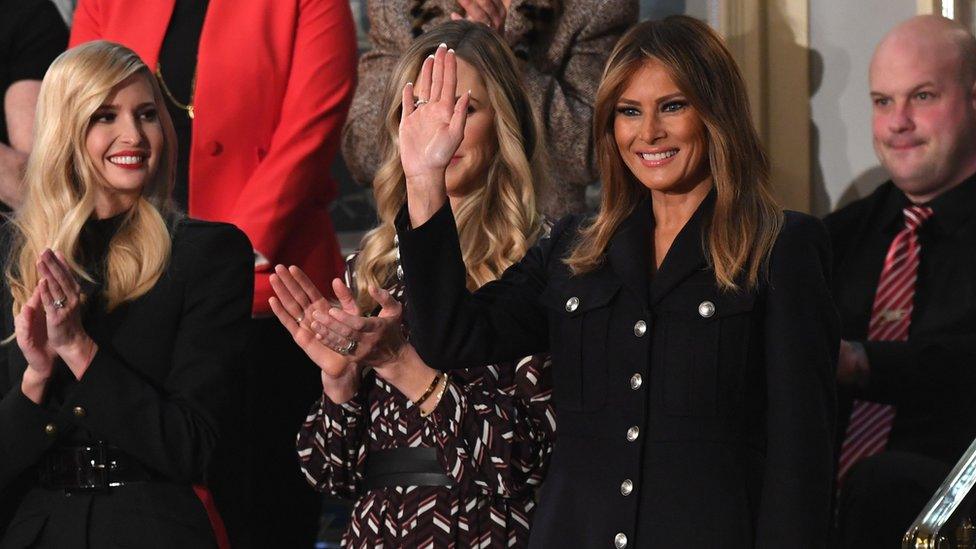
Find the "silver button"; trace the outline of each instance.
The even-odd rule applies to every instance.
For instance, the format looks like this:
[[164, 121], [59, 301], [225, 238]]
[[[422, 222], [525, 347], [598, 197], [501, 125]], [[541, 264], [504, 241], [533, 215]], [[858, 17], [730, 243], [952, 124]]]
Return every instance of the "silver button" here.
[[715, 305], [710, 301], [703, 301], [698, 308], [699, 315], [705, 318], [711, 318], [715, 313]]
[[640, 388], [642, 384], [642, 376], [638, 373], [634, 373], [630, 379], [630, 387], [635, 390]]
[[638, 438], [639, 434], [639, 427], [635, 426], [631, 426], [627, 431], [626, 437], [628, 441], [633, 442]]
[[574, 312], [578, 308], [580, 301], [578, 297], [573, 296], [567, 300], [565, 307], [567, 312]]
[[636, 337], [640, 337], [644, 336], [646, 332], [647, 326], [645, 320], [640, 320], [635, 323], [633, 331]]
[[621, 484], [620, 488], [620, 492], [623, 496], [627, 496], [631, 494], [633, 490], [633, 482], [629, 479], [625, 479]]
[[617, 533], [614, 538], [614, 545], [616, 549], [624, 549], [627, 545], [627, 536], [623, 533]]
[[402, 281], [404, 277], [404, 273], [403, 269], [401, 265], [397, 265], [396, 268], [396, 273], [398, 280]]

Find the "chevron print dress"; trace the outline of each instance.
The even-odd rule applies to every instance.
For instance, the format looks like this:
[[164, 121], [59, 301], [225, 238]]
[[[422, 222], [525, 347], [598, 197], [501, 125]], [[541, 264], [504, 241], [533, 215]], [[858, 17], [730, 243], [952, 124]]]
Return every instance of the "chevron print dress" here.
[[[355, 549], [526, 547], [534, 504], [534, 493], [544, 476], [555, 427], [550, 398], [549, 356], [535, 356], [513, 363], [451, 372], [450, 384], [436, 410], [426, 418], [421, 418], [416, 407], [397, 390], [370, 372], [366, 376], [358, 396], [339, 406], [324, 396], [314, 405], [299, 434], [297, 443], [303, 473], [315, 488], [344, 498], [357, 498], [350, 526], [343, 539], [344, 545]], [[361, 489], [365, 459], [370, 451], [395, 447], [435, 447], [445, 472], [455, 480], [455, 487], [401, 487], [376, 489], [363, 493]]]

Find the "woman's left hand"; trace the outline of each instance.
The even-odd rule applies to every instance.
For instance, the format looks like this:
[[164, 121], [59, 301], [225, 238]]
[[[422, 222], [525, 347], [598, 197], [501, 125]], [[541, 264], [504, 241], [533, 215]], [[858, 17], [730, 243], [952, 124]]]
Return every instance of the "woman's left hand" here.
[[356, 361], [376, 369], [382, 377], [382, 368], [395, 365], [405, 343], [402, 331], [402, 306], [389, 292], [370, 287], [368, 292], [382, 308], [376, 317], [362, 317], [355, 308], [355, 301], [350, 291], [341, 280], [335, 279], [333, 283], [333, 289], [343, 308], [332, 308], [325, 312], [318, 309], [311, 314], [314, 320], [311, 326], [318, 339], [327, 345], [342, 352], [351, 346], [347, 353]]
[[85, 330], [81, 321], [81, 289], [62, 254], [49, 249], [42, 253], [37, 265], [41, 278], [39, 283], [46, 320], [48, 343], [53, 350], [58, 353], [79, 380], [85, 372], [97, 347]]

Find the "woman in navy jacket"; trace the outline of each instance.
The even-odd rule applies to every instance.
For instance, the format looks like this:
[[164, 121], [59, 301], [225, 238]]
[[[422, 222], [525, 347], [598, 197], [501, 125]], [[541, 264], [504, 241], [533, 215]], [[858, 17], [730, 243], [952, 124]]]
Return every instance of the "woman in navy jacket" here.
[[[833, 367], [838, 344], [838, 322], [828, 289], [829, 247], [826, 232], [815, 218], [777, 208], [768, 187], [768, 163], [750, 121], [746, 89], [733, 59], [717, 35], [701, 22], [681, 16], [640, 24], [625, 35], [611, 54], [594, 109], [594, 133], [603, 186], [602, 206], [594, 219], [567, 218], [501, 278], [470, 294], [465, 287], [455, 228], [444, 197], [443, 173], [463, 130], [466, 98], [439, 89], [453, 90], [453, 56], [439, 51], [431, 94], [413, 103], [413, 86], [405, 88], [399, 140], [409, 199], [397, 222], [402, 262], [411, 305], [407, 312], [412, 344], [431, 366], [458, 368], [551, 349], [558, 432], [530, 543], [534, 547], [642, 547], [772, 548], [825, 547], [829, 521], [834, 413]], [[354, 342], [361, 333], [345, 331]]]

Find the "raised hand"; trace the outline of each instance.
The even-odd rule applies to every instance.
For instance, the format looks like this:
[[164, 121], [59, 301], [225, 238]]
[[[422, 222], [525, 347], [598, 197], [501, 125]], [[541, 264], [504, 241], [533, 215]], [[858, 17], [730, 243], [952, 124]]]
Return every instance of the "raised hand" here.
[[88, 367], [98, 347], [84, 329], [81, 320], [81, 289], [63, 255], [59, 252], [45, 250], [38, 259], [37, 268], [42, 277], [39, 283], [40, 300], [43, 305], [47, 334], [47, 343], [65, 362], [77, 379], [81, 379]]
[[[402, 105], [399, 132], [399, 150], [407, 186], [411, 221], [426, 221], [446, 200], [445, 171], [463, 139], [469, 96], [469, 90], [455, 98], [457, 62], [454, 53], [443, 43], [433, 56], [425, 60], [417, 84], [406, 84], [402, 94]], [[414, 211], [421, 203], [425, 211]]]
[[465, 17], [458, 13], [451, 13], [451, 20], [467, 20], [484, 24], [488, 26], [500, 34], [504, 32], [504, 28], [507, 15], [507, 7], [502, 0], [458, 0], [459, 6], [465, 10]]
[[352, 398], [358, 390], [361, 370], [359, 364], [342, 354], [322, 344], [309, 327], [311, 320], [306, 318], [315, 310], [327, 310], [329, 306], [328, 302], [315, 286], [299, 268], [294, 266], [288, 270], [279, 264], [270, 278], [272, 287], [278, 297], [272, 297], [269, 302], [273, 312], [299, 346], [320, 369], [324, 393], [335, 403], [342, 403]]

